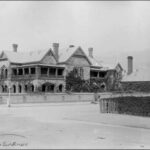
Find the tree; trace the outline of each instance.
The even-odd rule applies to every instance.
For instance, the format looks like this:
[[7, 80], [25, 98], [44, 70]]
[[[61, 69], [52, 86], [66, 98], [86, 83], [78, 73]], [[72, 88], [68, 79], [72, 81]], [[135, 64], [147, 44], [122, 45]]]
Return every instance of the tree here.
[[84, 80], [82, 80], [80, 76], [78, 76], [76, 68], [74, 68], [71, 72], [70, 71], [66, 77], [66, 89], [67, 91], [76, 92], [81, 92], [82, 91], [82, 87]]

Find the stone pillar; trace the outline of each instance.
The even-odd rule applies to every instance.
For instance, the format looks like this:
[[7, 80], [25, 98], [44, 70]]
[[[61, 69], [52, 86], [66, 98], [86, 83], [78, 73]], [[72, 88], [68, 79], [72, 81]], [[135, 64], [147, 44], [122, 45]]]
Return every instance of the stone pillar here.
[[35, 74], [37, 80], [39, 78], [41, 74], [40, 68], [41, 67], [37, 66], [35, 68]]
[[25, 93], [25, 88], [24, 84], [21, 85], [22, 91], [22, 93]]
[[17, 72], [17, 76], [19, 73], [19, 72], [18, 68], [16, 68]]
[[100, 113], [103, 113], [102, 106], [103, 108], [103, 100], [100, 99], [99, 101]]
[[19, 86], [18, 88], [18, 83], [16, 83], [16, 93], [19, 93], [19, 88], [18, 90]]
[[55, 75], [57, 79], [58, 72], [58, 68], [56, 68], [56, 70]]
[[54, 93], [58, 92], [57, 91], [57, 85], [55, 83], [54, 89]]
[[97, 74], [97, 79], [99, 76], [99, 71]]
[[23, 71], [23, 75], [25, 75], [25, 71], [23, 67], [22, 69]]
[[28, 70], [29, 68], [29, 75], [31, 75], [31, 68], [29, 66]]
[[106, 100], [103, 100], [103, 112], [106, 113]]
[[47, 76], [49, 76], [49, 68], [47, 68]]

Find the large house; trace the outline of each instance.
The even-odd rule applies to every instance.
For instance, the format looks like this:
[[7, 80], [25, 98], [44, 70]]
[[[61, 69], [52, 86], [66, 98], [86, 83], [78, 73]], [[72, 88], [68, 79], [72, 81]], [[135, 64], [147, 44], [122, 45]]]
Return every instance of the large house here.
[[53, 43], [51, 48], [28, 52], [18, 52], [18, 44], [13, 44], [13, 51], [2, 51], [0, 55], [0, 93], [4, 93], [9, 91], [13, 93], [41, 92], [65, 92], [66, 81], [66, 77], [69, 72], [76, 68], [80, 77], [85, 80], [97, 79], [102, 80], [101, 84], [105, 90], [112, 89], [109, 87], [115, 86], [120, 81], [122, 72], [122, 68], [120, 64], [116, 64], [113, 68], [103, 66], [97, 62], [93, 56], [93, 48], [88, 48], [88, 55], [80, 46], [78, 47], [71, 45], [64, 49], [59, 49], [59, 43]]

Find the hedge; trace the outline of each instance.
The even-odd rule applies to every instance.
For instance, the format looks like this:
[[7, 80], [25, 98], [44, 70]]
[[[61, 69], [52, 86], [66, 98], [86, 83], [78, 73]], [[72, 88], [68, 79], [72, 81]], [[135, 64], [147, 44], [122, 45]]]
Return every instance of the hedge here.
[[114, 98], [104, 99], [105, 100], [109, 103], [107, 104], [110, 105], [109, 101], [114, 101], [112, 102], [116, 103], [116, 107], [117, 113], [122, 114], [127, 114], [139, 116], [150, 116], [150, 98], [149, 96], [145, 97], [140, 97], [129, 96], [125, 97], [118, 97]]

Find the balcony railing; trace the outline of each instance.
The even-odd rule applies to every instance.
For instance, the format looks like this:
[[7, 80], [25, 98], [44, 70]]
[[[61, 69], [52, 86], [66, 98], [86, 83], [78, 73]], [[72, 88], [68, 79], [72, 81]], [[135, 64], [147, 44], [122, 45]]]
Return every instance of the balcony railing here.
[[31, 74], [29, 75], [12, 75], [11, 78], [14, 79], [33, 79], [37, 76], [35, 74]]
[[[48, 79], [58, 79], [56, 78], [61, 79], [65, 78], [64, 77], [63, 75], [56, 75], [58, 76], [54, 75], [40, 74], [38, 75], [34, 74], [30, 74], [28, 75], [12, 75], [12, 77], [11, 78], [16, 80], [16, 79], [20, 80], [18, 79], [33, 79], [37, 78]], [[3, 78], [4, 80], [8, 78]]]
[[65, 77], [62, 75], [50, 75], [46, 74], [42, 74], [38, 76], [40, 77], [38, 78], [60, 78], [58, 79], [63, 78]]
[[94, 79], [105, 79], [107, 77], [105, 76], [106, 77], [101, 77], [97, 76], [99, 77], [95, 76], [92, 76], [89, 78]]

